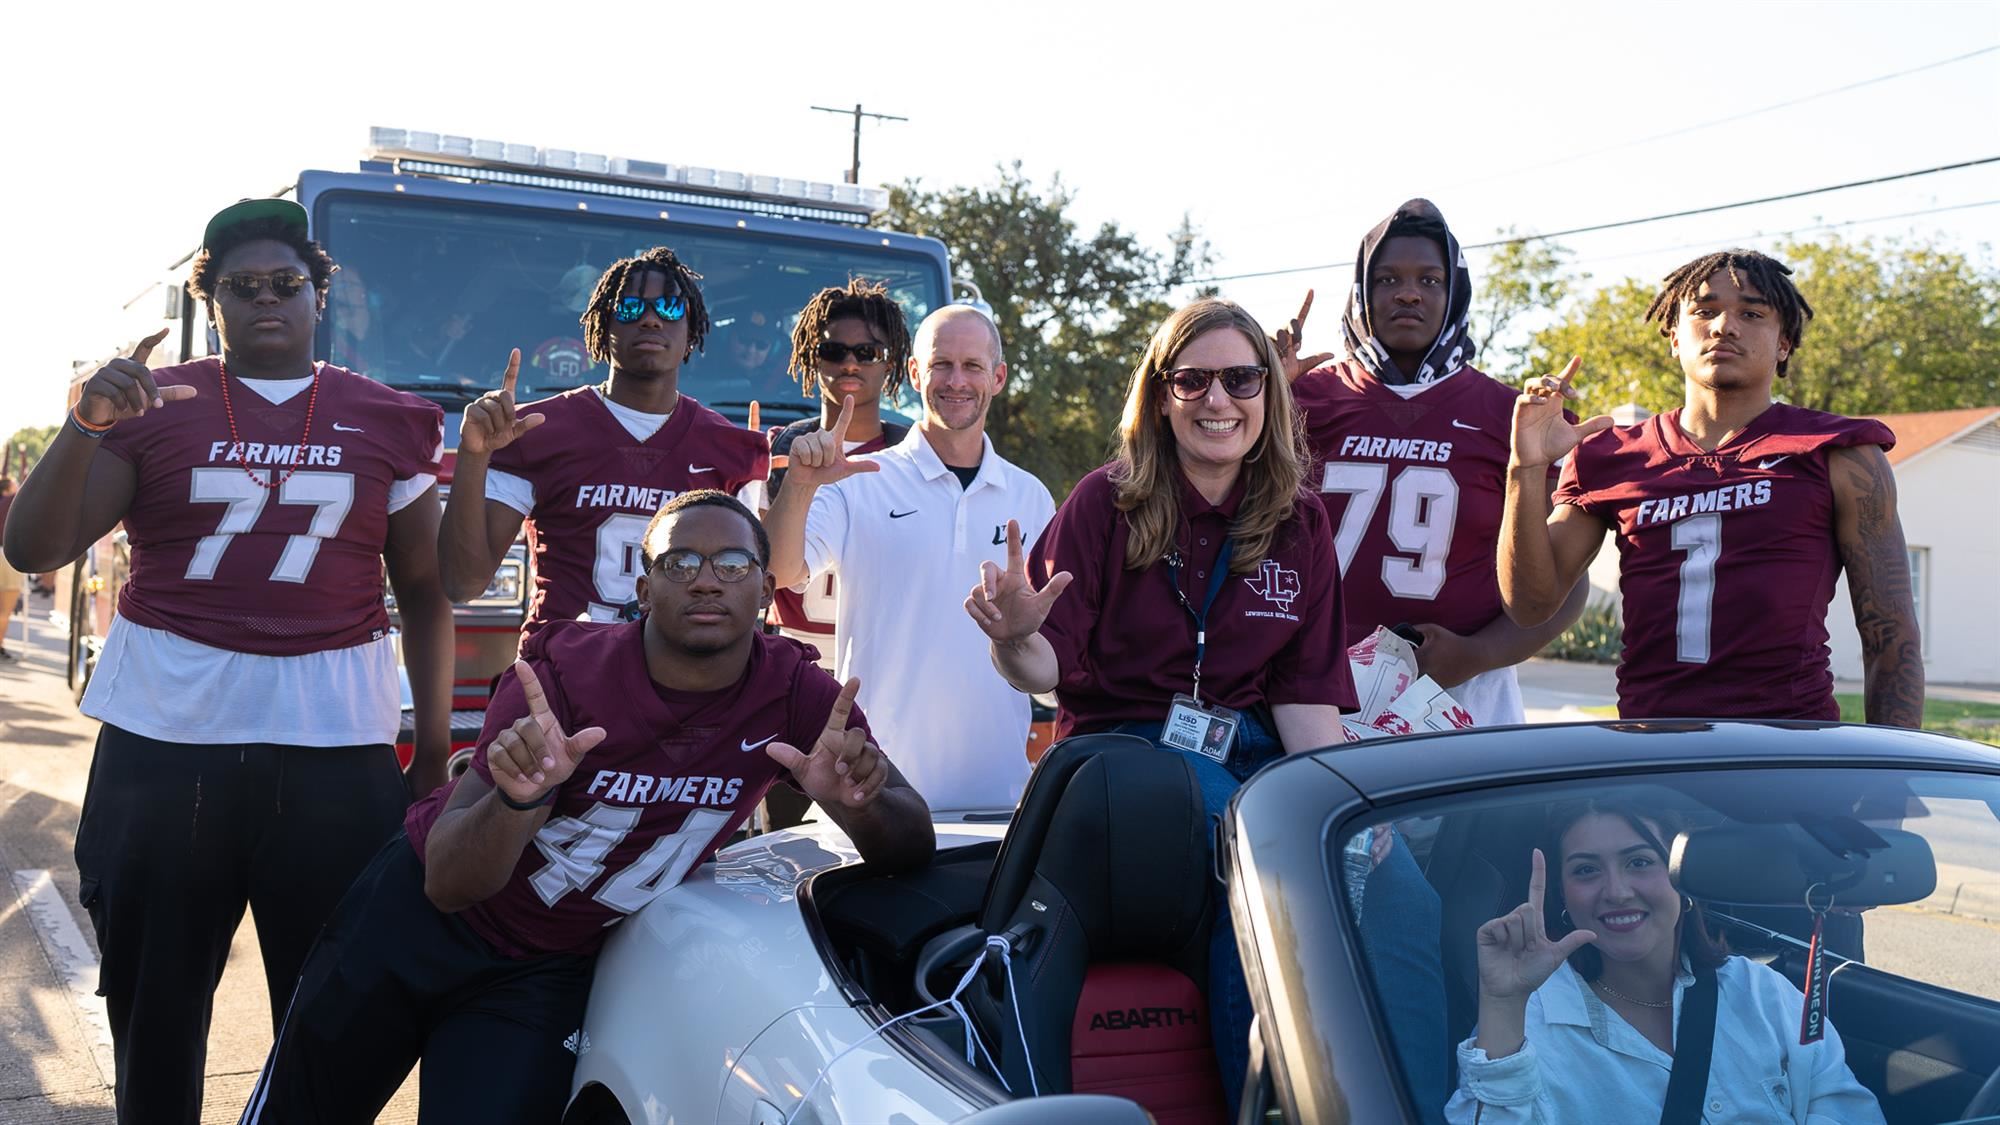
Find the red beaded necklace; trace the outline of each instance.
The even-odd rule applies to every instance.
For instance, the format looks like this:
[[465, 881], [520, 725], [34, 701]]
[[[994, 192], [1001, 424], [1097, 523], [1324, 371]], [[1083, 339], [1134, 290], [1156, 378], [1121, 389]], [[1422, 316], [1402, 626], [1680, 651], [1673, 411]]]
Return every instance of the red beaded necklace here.
[[304, 426], [300, 442], [300, 452], [293, 462], [284, 469], [283, 474], [268, 480], [249, 467], [243, 455], [244, 443], [240, 440], [231, 402], [228, 374], [225, 361], [221, 366], [221, 396], [231, 440], [229, 456], [224, 460], [234, 460], [252, 480], [264, 487], [275, 490], [282, 485], [293, 475], [304, 460], [303, 448], [309, 440], [317, 395], [321, 365], [314, 363]]

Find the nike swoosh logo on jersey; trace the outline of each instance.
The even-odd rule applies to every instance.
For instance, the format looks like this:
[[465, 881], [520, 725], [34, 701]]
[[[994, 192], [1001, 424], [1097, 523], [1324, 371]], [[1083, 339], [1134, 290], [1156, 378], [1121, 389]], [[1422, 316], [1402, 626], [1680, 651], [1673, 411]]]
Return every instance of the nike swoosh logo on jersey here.
[[916, 513], [917, 509], [913, 509], [905, 512], [898, 512], [892, 509], [889, 514], [889, 518], [894, 519], [900, 519]]
[[1778, 456], [1764, 459], [1759, 462], [1757, 467], [1761, 470], [1767, 470], [1772, 468], [1786, 460], [1793, 455], [1780, 455]]
[[761, 747], [775, 739], [776, 733], [754, 743], [747, 740], [740, 740], [741, 750], [744, 752], [749, 752]]
[[355, 427], [345, 426], [335, 421], [332, 426], [335, 431], [357, 433], [365, 432], [361, 427]]
[[714, 468], [713, 466], [703, 467], [697, 467], [691, 463], [688, 467], [688, 472], [692, 474], [712, 472]]
[[1451, 420], [1451, 425], [1456, 428], [1478, 432], [1481, 432], [1481, 428], [1463, 423], [1455, 418]]

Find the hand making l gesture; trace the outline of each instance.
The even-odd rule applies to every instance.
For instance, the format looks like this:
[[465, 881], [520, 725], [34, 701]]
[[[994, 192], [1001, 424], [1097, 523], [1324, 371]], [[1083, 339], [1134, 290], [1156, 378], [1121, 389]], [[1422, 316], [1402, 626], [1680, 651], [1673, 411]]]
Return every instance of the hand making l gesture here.
[[1516, 909], [1482, 925], [1475, 935], [1482, 1004], [1493, 1003], [1525, 1006], [1528, 997], [1551, 976], [1559, 965], [1575, 950], [1598, 939], [1594, 931], [1578, 929], [1552, 942], [1546, 931], [1543, 911], [1546, 881], [1545, 862], [1541, 850], [1533, 850], [1527, 901]]
[[464, 410], [459, 453], [490, 454], [506, 446], [545, 421], [545, 416], [539, 413], [517, 416], [515, 410], [515, 391], [520, 363], [520, 349], [511, 350], [500, 388], [481, 396]]
[[146, 364], [151, 351], [165, 339], [170, 329], [163, 328], [139, 342], [130, 356], [113, 358], [95, 372], [85, 384], [76, 407], [79, 418], [88, 426], [100, 428], [172, 402], [194, 398], [197, 393], [196, 387], [184, 385], [158, 386]]
[[1003, 571], [991, 561], [983, 562], [981, 581], [974, 586], [964, 604], [968, 613], [990, 639], [999, 644], [1014, 644], [1038, 632], [1057, 598], [1072, 580], [1070, 571], [1057, 572], [1039, 591], [1035, 589], [1027, 572], [1018, 521], [1010, 520], [1007, 526], [1007, 568]]
[[1573, 425], [1564, 416], [1565, 401], [1579, 397], [1569, 386], [1580, 368], [1580, 357], [1572, 357], [1560, 373], [1530, 378], [1515, 401], [1512, 425], [1512, 461], [1520, 466], [1545, 466], [1566, 455], [1591, 435], [1611, 427], [1614, 423], [1609, 416], [1599, 415]]
[[850, 459], [846, 451], [846, 436], [852, 421], [854, 406], [853, 395], [843, 397], [842, 409], [831, 428], [800, 435], [791, 443], [786, 470], [786, 481], [796, 481], [805, 486], [816, 486], [830, 484], [856, 474], [881, 471], [879, 463], [868, 459]]
[[864, 807], [876, 798], [892, 774], [885, 756], [860, 727], [847, 727], [860, 681], [851, 677], [842, 687], [825, 726], [809, 754], [785, 742], [773, 741], [765, 747], [767, 755], [790, 771], [806, 795], [823, 806]]
[[1273, 340], [1280, 357], [1283, 376], [1288, 383], [1294, 383], [1302, 375], [1334, 358], [1334, 353], [1319, 353], [1301, 358], [1298, 353], [1302, 347], [1303, 330], [1314, 298], [1314, 291], [1309, 288], [1297, 314], [1286, 327], [1278, 330]]
[[530, 713], [504, 730], [489, 743], [485, 750], [494, 787], [518, 804], [536, 803], [571, 776], [586, 753], [606, 738], [605, 728], [593, 726], [571, 734], [563, 732], [534, 671], [525, 662], [517, 660], [512, 669], [523, 691]]

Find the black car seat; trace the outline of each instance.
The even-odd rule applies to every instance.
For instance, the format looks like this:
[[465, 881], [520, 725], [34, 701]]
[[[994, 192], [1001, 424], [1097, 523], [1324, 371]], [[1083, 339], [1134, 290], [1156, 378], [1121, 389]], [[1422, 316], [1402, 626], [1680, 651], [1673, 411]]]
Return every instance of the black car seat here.
[[1007, 965], [996, 948], [965, 999], [985, 1042], [997, 1053], [1000, 1072], [1015, 1093], [1103, 1093], [1126, 1097], [1146, 1108], [1161, 1125], [1223, 1121], [1225, 1113], [1212, 1041], [1206, 993], [1210, 929], [1216, 902], [1208, 825], [1194, 771], [1182, 755], [1159, 751], [1143, 739], [1095, 735], [1056, 746], [1038, 769], [995, 865], [980, 930], [1006, 939]]

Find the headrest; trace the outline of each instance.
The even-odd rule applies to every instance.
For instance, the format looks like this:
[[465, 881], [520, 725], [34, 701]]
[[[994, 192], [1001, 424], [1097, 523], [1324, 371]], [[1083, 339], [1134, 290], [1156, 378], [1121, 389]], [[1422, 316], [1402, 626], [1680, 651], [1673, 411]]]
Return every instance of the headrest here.
[[1094, 960], [1149, 956], [1179, 950], [1197, 933], [1206, 913], [1214, 881], [1209, 854], [1209, 827], [1194, 769], [1183, 755], [1151, 748], [1107, 748], [1079, 767], [1061, 796], [1036, 865], [1036, 873], [1061, 891], [1086, 931]]

